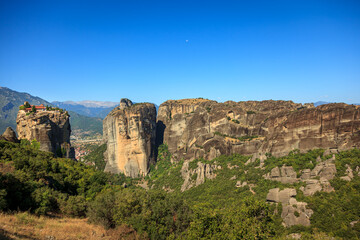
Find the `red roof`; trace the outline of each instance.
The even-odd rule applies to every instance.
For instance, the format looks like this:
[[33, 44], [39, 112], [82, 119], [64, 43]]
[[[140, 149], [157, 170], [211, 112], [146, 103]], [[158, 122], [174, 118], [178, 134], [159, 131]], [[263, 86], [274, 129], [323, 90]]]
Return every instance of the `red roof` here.
[[[39, 106], [35, 106], [35, 109], [46, 109], [46, 107], [42, 104]], [[24, 109], [26, 110], [30, 110], [31, 111], [33, 106], [35, 105], [31, 105], [31, 107], [29, 108]]]

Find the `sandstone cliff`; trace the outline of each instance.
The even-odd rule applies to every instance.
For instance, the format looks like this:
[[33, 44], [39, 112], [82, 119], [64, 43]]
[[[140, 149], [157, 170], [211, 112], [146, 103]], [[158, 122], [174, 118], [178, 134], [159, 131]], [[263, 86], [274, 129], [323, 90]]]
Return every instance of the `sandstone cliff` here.
[[334, 149], [342, 150], [360, 146], [360, 119], [359, 106], [343, 104], [333, 104], [323, 105], [316, 108], [311, 104], [297, 104], [290, 101], [259, 101], [236, 102], [229, 101], [224, 103], [203, 99], [185, 99], [181, 100], [169, 100], [160, 105], [158, 116], [158, 144], [165, 142], [176, 160], [184, 159], [189, 160], [200, 157], [211, 159], [223, 154], [231, 154], [236, 153], [248, 155], [252, 154], [256, 157], [263, 158], [265, 153], [271, 153], [276, 156], [282, 156], [294, 149], [305, 151], [315, 148]]
[[112, 110], [104, 120], [103, 123], [103, 138], [107, 143], [107, 150], [105, 153], [106, 166], [105, 171], [116, 173], [122, 172], [127, 176], [134, 177], [147, 175], [150, 163], [155, 163], [156, 113], [155, 105], [148, 103], [133, 104], [129, 99], [122, 99], [119, 106]]
[[20, 139], [26, 139], [30, 141], [36, 139], [40, 144], [40, 150], [51, 152], [58, 156], [61, 156], [70, 158], [74, 158], [74, 151], [70, 144], [70, 139], [71, 129], [69, 121], [69, 115], [66, 113], [62, 113], [59, 111], [40, 111], [33, 113], [27, 113], [21, 109], [18, 113], [16, 121], [17, 123], [17, 132]]

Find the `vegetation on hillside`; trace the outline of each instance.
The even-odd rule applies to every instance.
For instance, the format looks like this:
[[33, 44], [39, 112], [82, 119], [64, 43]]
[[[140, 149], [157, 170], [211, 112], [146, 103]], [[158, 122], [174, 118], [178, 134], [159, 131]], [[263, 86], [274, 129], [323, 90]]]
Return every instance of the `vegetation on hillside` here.
[[[270, 171], [274, 166], [291, 165], [298, 172], [306, 168], [313, 168], [317, 158], [328, 159], [323, 150], [315, 150], [304, 153], [295, 150], [283, 158], [276, 158], [269, 155], [262, 168], [257, 167], [260, 161], [248, 162], [250, 156], [235, 155], [229, 156], [221, 156], [212, 160], [196, 159], [188, 167], [195, 170], [198, 161], [218, 166], [215, 171], [216, 177], [186, 191], [181, 193], [180, 188], [184, 181], [180, 172], [183, 162], [171, 162], [171, 156], [165, 144], [159, 147], [157, 164], [151, 167], [151, 172], [145, 179], [152, 190], [147, 190], [134, 186], [137, 180], [100, 171], [103, 162], [98, 162], [101, 158], [106, 146], [100, 146], [88, 160], [95, 163], [96, 167], [67, 159], [55, 158], [49, 153], [39, 151], [36, 142], [30, 143], [24, 142], [17, 144], [0, 140], [0, 210], [5, 211], [28, 211], [37, 215], [50, 215], [57, 214], [63, 216], [88, 217], [89, 221], [109, 229], [127, 226], [136, 231], [138, 237], [154, 239], [283, 239], [290, 233], [302, 233], [303, 239], [323, 239], [327, 236], [346, 239], [358, 239], [360, 235], [360, 228], [358, 223], [351, 226], [349, 222], [358, 221], [360, 214], [360, 177], [355, 173], [352, 181], [346, 182], [339, 178], [345, 174], [347, 164], [354, 169], [360, 165], [360, 150], [355, 149], [337, 154], [335, 162], [337, 169], [337, 176], [330, 182], [336, 191], [329, 193], [319, 192], [312, 196], [305, 197], [299, 189], [304, 183], [297, 183], [292, 185], [264, 179], [262, 175]], [[284, 228], [281, 223], [281, 205], [276, 206], [265, 202], [268, 190], [277, 187], [281, 188], [290, 187], [297, 189], [297, 200], [307, 202], [313, 211], [310, 227], [296, 226]], [[247, 182], [247, 186], [236, 188], [236, 181]], [[127, 187], [123, 187], [125, 182]]]
[[104, 160], [104, 152], [106, 151], [107, 147], [107, 146], [105, 143], [99, 146], [97, 145], [88, 145], [88, 147], [89, 151], [91, 152], [84, 157], [84, 162], [93, 164], [96, 168], [98, 170], [103, 171], [105, 168], [106, 163]]

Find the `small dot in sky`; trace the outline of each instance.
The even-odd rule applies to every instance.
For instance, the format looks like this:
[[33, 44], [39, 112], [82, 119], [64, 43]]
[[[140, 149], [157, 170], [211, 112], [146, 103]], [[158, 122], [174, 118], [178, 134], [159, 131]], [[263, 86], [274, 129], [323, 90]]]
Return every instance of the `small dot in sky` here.
[[185, 40], [186, 43], [190, 42], [188, 41], [190, 40]]

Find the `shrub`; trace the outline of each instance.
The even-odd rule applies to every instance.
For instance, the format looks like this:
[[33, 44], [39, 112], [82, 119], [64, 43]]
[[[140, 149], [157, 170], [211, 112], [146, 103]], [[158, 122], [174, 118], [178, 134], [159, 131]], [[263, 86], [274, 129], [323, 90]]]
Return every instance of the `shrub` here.
[[104, 228], [108, 229], [114, 227], [115, 227], [115, 221], [113, 217], [114, 215], [115, 197], [115, 193], [112, 189], [107, 189], [96, 196], [95, 200], [90, 203], [88, 208], [87, 215], [89, 218], [90, 222], [102, 225]]

